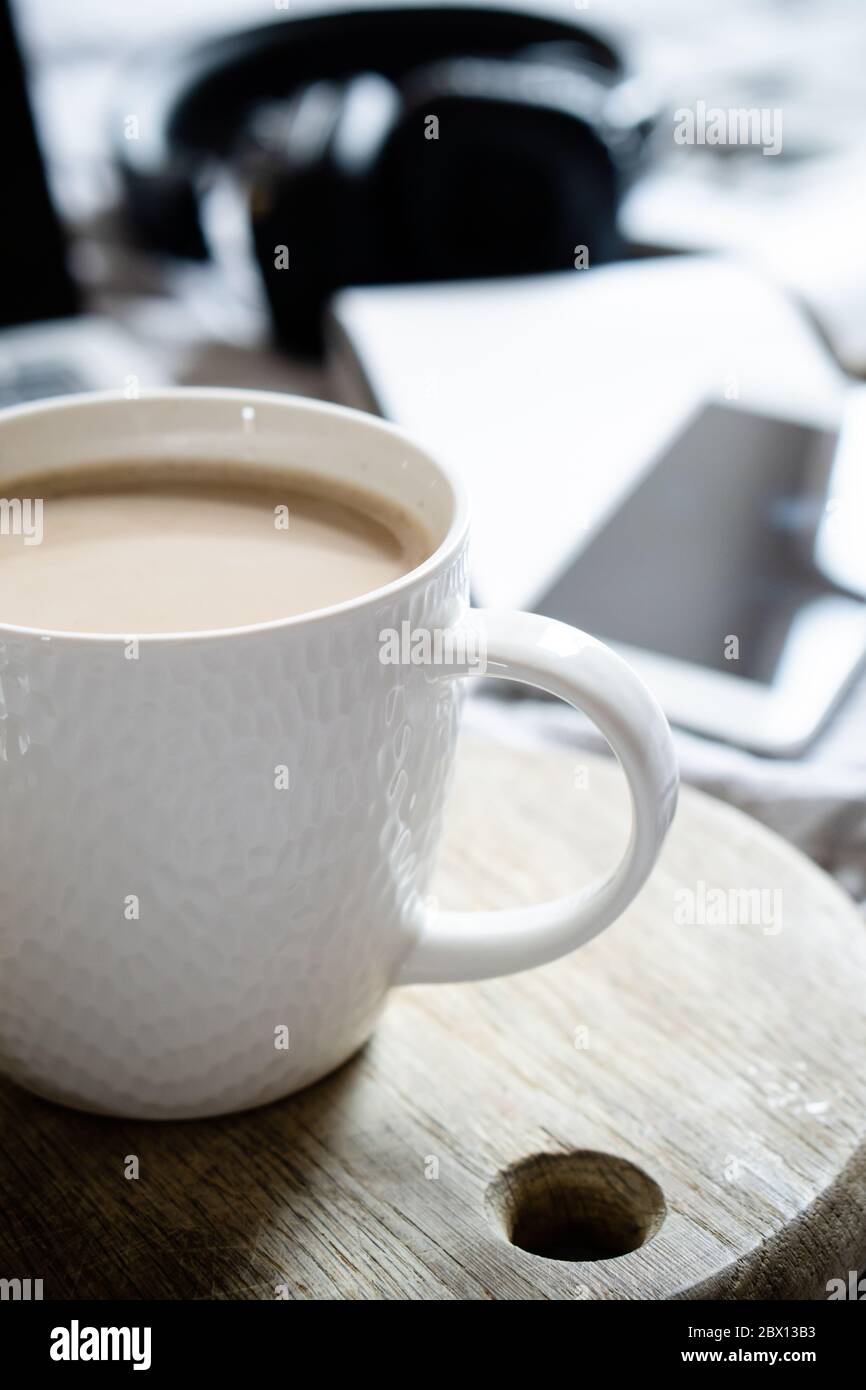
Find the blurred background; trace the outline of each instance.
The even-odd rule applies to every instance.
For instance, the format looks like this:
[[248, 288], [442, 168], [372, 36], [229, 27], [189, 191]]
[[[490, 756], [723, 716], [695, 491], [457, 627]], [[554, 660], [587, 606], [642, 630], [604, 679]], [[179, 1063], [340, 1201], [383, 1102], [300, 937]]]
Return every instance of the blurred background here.
[[[621, 215], [625, 233], [635, 244], [682, 249], [738, 249], [760, 259], [769, 273], [826, 299], [826, 317], [844, 359], [856, 370], [866, 370], [866, 275], [862, 263], [862, 233], [866, 202], [866, 112], [862, 76], [866, 47], [866, 21], [857, 0], [824, 0], [820, 6], [798, 0], [659, 0], [650, 7], [633, 0], [536, 0], [527, 11], [615, 36], [648, 90], [648, 99], [669, 115], [702, 99], [710, 106], [784, 108], [784, 144], [780, 158], [764, 158], [752, 146], [678, 146], [672, 139], [672, 121], [656, 135], [651, 169], [628, 196]], [[130, 60], [152, 43], [175, 52], [196, 39], [301, 16], [357, 8], [331, 0], [170, 0], [129, 9], [101, 0], [83, 0], [73, 8], [54, 0], [11, 1], [24, 49], [39, 131], [57, 205], [76, 230], [75, 270], [91, 291], [124, 299], [135, 286], [123, 282], [132, 270], [109, 257], [105, 221], [117, 207], [123, 188], [112, 159]], [[203, 340], [231, 335], [216, 306], [190, 286], [184, 305], [164, 306], [164, 318], [139, 306], [140, 331], [167, 334], [174, 317], [200, 329]], [[402, 9], [369, 1], [363, 8]], [[249, 334], [252, 313], [242, 321]]]
[[[0, 404], [97, 386], [134, 392], [167, 381], [300, 391], [376, 410], [406, 425], [465, 475], [477, 519], [472, 581], [477, 602], [547, 611], [621, 644], [674, 720], [685, 777], [748, 809], [804, 848], [861, 899], [866, 898], [866, 547], [865, 418], [860, 383], [866, 371], [866, 17], [858, 0], [676, 0], [452, 6], [300, 4], [300, 0], [161, 0], [131, 8], [100, 0], [3, 2], [4, 126], [12, 156], [0, 253]], [[469, 723], [506, 739], [594, 744], [592, 732], [552, 702], [477, 695]]]

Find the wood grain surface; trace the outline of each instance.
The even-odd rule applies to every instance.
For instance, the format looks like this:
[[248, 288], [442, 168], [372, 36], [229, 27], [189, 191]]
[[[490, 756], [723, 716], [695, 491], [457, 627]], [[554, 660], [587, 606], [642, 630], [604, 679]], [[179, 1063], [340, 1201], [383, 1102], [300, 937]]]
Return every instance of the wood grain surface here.
[[[866, 930], [852, 903], [821, 872], [761, 826], [704, 796], [687, 791], [660, 865], [642, 895], [620, 922], [573, 957], [523, 976], [472, 986], [420, 987], [393, 992], [378, 1030], [363, 1052], [322, 1084], [265, 1110], [214, 1121], [168, 1124], [122, 1122], [72, 1113], [0, 1084], [0, 1278], [42, 1278], [45, 1298], [541, 1299], [826, 1297], [826, 1282], [862, 1265], [866, 1243]], [[628, 828], [626, 795], [617, 767], [583, 754], [519, 752], [467, 740], [462, 748], [436, 891], [445, 906], [505, 906], [566, 892], [615, 859]], [[763, 920], [709, 926], [680, 920], [718, 890], [765, 890]]]

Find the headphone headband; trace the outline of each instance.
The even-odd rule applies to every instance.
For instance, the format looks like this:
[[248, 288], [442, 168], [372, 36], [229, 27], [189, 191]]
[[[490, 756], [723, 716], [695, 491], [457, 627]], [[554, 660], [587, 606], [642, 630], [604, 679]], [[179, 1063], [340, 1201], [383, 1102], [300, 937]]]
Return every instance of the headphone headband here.
[[460, 55], [505, 57], [533, 44], [567, 45], [575, 63], [583, 63], [617, 80], [624, 76], [622, 60], [611, 44], [580, 26], [518, 11], [421, 6], [338, 12], [297, 18], [285, 17], [253, 29], [200, 42], [178, 52], [176, 42], [135, 55], [122, 75], [123, 107], [139, 114], [139, 139], [122, 139], [123, 120], [115, 120], [115, 158], [122, 176], [133, 225], [150, 245], [175, 254], [197, 257], [208, 255], [197, 213], [197, 181], [203, 159], [227, 156], [236, 134], [253, 104], [284, 96], [311, 78], [342, 79], [365, 69], [395, 80], [413, 67]]

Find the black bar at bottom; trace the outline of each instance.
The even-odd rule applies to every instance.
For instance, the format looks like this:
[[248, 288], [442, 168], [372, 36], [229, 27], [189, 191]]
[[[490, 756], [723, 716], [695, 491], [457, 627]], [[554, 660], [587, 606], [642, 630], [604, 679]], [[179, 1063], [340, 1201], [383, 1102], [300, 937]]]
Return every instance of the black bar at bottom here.
[[574, 1374], [580, 1374], [585, 1354], [615, 1370], [714, 1365], [781, 1367], [794, 1364], [819, 1368], [823, 1373], [858, 1363], [866, 1327], [865, 1309], [838, 1307], [839, 1302], [866, 1302], [866, 1285], [856, 1299], [839, 1297], [823, 1302], [637, 1302], [570, 1303], [566, 1309], [538, 1301], [518, 1310], [511, 1303], [472, 1305], [472, 1324], [464, 1323], [454, 1303], [437, 1308], [434, 1322], [409, 1325], [405, 1310], [394, 1319], [381, 1306], [359, 1314], [357, 1304], [285, 1302], [3, 1302], [0, 1306], [4, 1359], [22, 1370], [91, 1375], [106, 1367], [116, 1374], [218, 1373], [222, 1376], [296, 1375], [299, 1352], [306, 1363], [305, 1380], [331, 1370], [335, 1351], [343, 1349], [374, 1374], [402, 1347], [393, 1370], [403, 1378], [424, 1370], [428, 1375], [439, 1360], [449, 1376], [474, 1344], [477, 1355], [534, 1347], [539, 1372], [551, 1354], [561, 1363], [573, 1358]]

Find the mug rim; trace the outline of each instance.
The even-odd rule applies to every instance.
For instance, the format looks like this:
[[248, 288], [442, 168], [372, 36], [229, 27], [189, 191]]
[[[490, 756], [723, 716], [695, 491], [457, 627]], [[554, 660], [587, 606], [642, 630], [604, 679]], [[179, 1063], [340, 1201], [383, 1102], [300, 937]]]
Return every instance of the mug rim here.
[[[421, 563], [389, 583], [336, 604], [285, 617], [222, 628], [151, 633], [114, 633], [88, 632], [17, 625], [0, 621], [0, 637], [25, 637], [84, 643], [114, 643], [135, 640], [148, 643], [202, 642], [279, 631], [328, 621], [336, 616], [374, 606], [423, 580], [447, 563], [464, 542], [469, 528], [469, 503], [467, 491], [455, 472], [400, 426], [365, 411], [289, 392], [196, 386], [177, 386], [143, 389], [134, 399], [135, 403], [184, 399], [192, 402], [219, 399], [240, 404], [284, 405], [295, 412], [341, 418], [363, 430], [400, 441], [422, 455], [448, 486], [452, 502], [452, 515], [444, 538]], [[128, 400], [120, 389], [54, 397], [0, 409], [0, 438], [7, 418], [75, 410]]]

